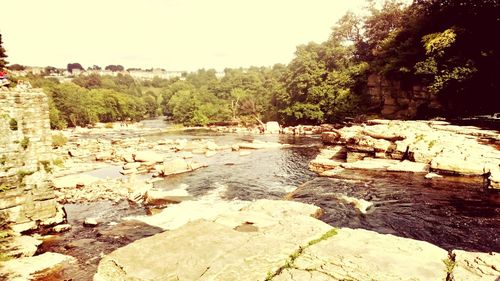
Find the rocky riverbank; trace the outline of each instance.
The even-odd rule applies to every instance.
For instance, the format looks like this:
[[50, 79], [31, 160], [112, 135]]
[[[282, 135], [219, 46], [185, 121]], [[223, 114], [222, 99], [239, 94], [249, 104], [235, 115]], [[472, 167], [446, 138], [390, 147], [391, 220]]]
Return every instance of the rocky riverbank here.
[[[429, 243], [358, 229], [336, 229], [314, 218], [322, 211], [314, 206], [297, 202], [285, 201], [260, 200], [248, 203], [238, 210], [221, 213], [213, 218], [191, 221], [175, 229], [136, 241], [111, 253], [102, 259], [94, 279], [98, 281], [113, 280], [347, 280], [494, 280], [500, 275], [500, 255], [496, 253], [472, 253], [461, 251], [448, 252]], [[206, 206], [207, 211], [212, 207]]]
[[327, 146], [310, 164], [310, 169], [324, 176], [333, 176], [344, 169], [354, 170], [358, 169], [403, 172], [421, 173], [428, 179], [449, 175], [468, 177], [477, 177], [484, 180], [486, 186], [492, 188], [500, 188], [500, 151], [498, 147], [500, 136], [497, 131], [482, 130], [476, 127], [456, 126], [440, 121], [401, 121], [373, 120], [367, 124], [350, 126], [337, 130], [322, 133], [322, 140]]

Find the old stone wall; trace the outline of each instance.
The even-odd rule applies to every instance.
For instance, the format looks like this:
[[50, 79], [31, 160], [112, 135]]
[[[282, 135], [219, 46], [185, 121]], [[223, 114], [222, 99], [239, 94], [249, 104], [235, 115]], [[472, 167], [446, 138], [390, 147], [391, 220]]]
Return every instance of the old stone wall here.
[[368, 77], [368, 89], [371, 100], [372, 110], [376, 113], [385, 118], [396, 119], [409, 119], [429, 117], [434, 113], [439, 112], [441, 105], [436, 95], [427, 90], [426, 86], [418, 85], [404, 85], [399, 81], [395, 81], [387, 79], [379, 75], [373, 74]]
[[0, 89], [0, 211], [1, 219], [9, 221], [20, 230], [35, 228], [40, 224], [51, 224], [58, 213], [58, 207], [52, 187], [50, 171], [52, 163], [51, 154], [51, 136], [49, 118], [48, 98], [41, 89], [17, 90], [4, 89]]

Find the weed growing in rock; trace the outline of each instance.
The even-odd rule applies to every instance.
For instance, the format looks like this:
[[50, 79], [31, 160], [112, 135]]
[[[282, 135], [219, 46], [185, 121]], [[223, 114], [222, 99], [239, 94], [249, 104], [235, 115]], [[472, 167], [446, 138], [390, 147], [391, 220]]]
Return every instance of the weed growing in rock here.
[[25, 137], [21, 140], [20, 144], [21, 146], [25, 151], [28, 147], [30, 142], [29, 139], [30, 138]]

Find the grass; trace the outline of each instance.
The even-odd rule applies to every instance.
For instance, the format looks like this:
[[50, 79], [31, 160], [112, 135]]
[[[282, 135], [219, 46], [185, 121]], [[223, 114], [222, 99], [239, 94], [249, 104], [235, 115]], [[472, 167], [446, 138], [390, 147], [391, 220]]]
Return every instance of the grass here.
[[104, 126], [105, 128], [110, 129], [114, 128], [114, 127], [113, 123], [106, 123]]
[[45, 172], [50, 173], [52, 173], [53, 170], [51, 165], [50, 161], [45, 160], [41, 160], [40, 162], [39, 160], [39, 165], [40, 163], [43, 167], [45, 171]]
[[64, 163], [62, 159], [60, 158], [56, 158], [52, 160], [52, 163], [57, 166], [59, 167], [63, 167], [64, 166], [63, 163]]
[[5, 165], [6, 161], [7, 161], [7, 157], [4, 155], [3, 154], [0, 158], [0, 163], [1, 165]]
[[16, 119], [12, 118], [9, 121], [9, 126], [12, 131], [17, 131], [18, 129], [18, 124]]
[[33, 174], [34, 172], [35, 171], [20, 170], [16, 172], [18, 173], [17, 174], [19, 178], [19, 182], [22, 182], [24, 178], [25, 177]]
[[277, 269], [274, 273], [268, 271], [266, 277], [265, 281], [270, 281], [276, 276], [277, 276], [282, 273], [283, 270], [287, 269], [294, 268], [295, 260], [299, 257], [300, 257], [304, 250], [311, 246], [316, 244], [327, 239], [336, 235], [338, 231], [334, 228], [325, 233], [319, 238], [309, 241], [307, 245], [304, 247], [300, 246], [297, 250], [288, 257], [283, 266]]
[[0, 192], [3, 192], [10, 189], [10, 187], [3, 183], [0, 185]]
[[21, 146], [25, 151], [28, 147], [30, 142], [29, 139], [30, 138], [25, 137], [21, 140], [20, 144]]
[[52, 145], [54, 148], [63, 146], [67, 143], [68, 139], [62, 134], [60, 132], [59, 134], [53, 135], [52, 138]]

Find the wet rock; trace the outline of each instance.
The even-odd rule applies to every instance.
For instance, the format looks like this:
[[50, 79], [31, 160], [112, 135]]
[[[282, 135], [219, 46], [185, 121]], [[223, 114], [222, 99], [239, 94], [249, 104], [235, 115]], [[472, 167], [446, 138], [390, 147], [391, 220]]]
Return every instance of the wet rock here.
[[150, 189], [145, 193], [144, 200], [144, 204], [149, 205], [164, 205], [170, 203], [179, 203], [183, 201], [192, 199], [192, 197], [185, 189], [163, 190], [154, 189]]
[[500, 276], [500, 253], [489, 253], [467, 252], [460, 250], [453, 250], [453, 252], [455, 263], [452, 272], [453, 280], [458, 281], [480, 280], [489, 281], [497, 281]]
[[36, 256], [10, 260], [5, 262], [0, 263], [0, 276], [4, 275], [11, 280], [32, 280], [41, 275], [55, 269], [65, 263], [75, 263], [76, 259], [70, 256], [56, 253], [47, 252], [40, 255]]
[[366, 214], [369, 209], [373, 206], [373, 203], [365, 200], [363, 199], [352, 197], [344, 195], [341, 195], [337, 197], [337, 198], [342, 201], [349, 204], [353, 205], [356, 209], [358, 211], [363, 214]]
[[431, 172], [429, 173], [424, 176], [427, 179], [440, 178], [444, 177], [440, 175], [432, 172]]
[[405, 160], [405, 161], [400, 162], [390, 166], [387, 169], [387, 171], [401, 172], [422, 173], [428, 173], [429, 171], [429, 165], [424, 163], [418, 163]]
[[381, 170], [385, 171], [389, 167], [394, 165], [400, 162], [396, 160], [386, 159], [365, 158], [362, 160], [350, 163], [343, 163], [342, 162], [341, 167], [347, 169], [353, 169], [374, 170]]
[[96, 218], [86, 218], [83, 223], [84, 226], [93, 227], [98, 225], [98, 222]]
[[71, 229], [73, 227], [69, 224], [60, 224], [62, 225], [57, 225], [52, 228], [53, 231], [57, 233], [59, 233], [67, 231]]

